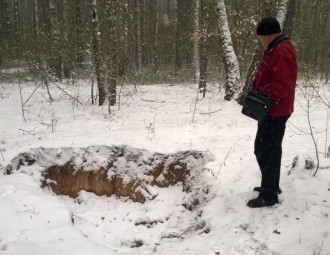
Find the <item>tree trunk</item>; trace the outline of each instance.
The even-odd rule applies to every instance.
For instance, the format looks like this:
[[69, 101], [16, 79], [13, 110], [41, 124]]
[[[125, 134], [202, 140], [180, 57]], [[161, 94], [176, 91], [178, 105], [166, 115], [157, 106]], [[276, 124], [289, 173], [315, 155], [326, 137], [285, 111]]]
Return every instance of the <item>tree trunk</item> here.
[[293, 19], [296, 15], [296, 0], [289, 0], [288, 3], [286, 17], [283, 23], [283, 33], [289, 36], [293, 35], [292, 34], [293, 28]]
[[85, 53], [84, 52], [86, 43], [84, 30], [84, 26], [81, 25], [84, 24], [83, 13], [83, 2], [82, 4], [80, 0], [75, 0], [76, 23], [76, 46], [77, 54], [76, 52], [75, 62], [77, 65], [77, 67], [82, 68], [85, 57]]
[[107, 86], [108, 94], [109, 106], [112, 106], [116, 104], [116, 90], [118, 74], [118, 55], [119, 53], [118, 46], [119, 30], [118, 32], [119, 20], [119, 8], [117, 0], [106, 0], [106, 15], [108, 36], [107, 40], [107, 45], [108, 50], [107, 51], [108, 55], [107, 68], [108, 72], [107, 79]]
[[286, 16], [287, 12], [287, 8], [289, 0], [282, 0], [279, 2], [278, 9], [276, 17], [281, 27], [283, 28], [283, 26]]
[[238, 61], [236, 55], [234, 51], [229, 28], [227, 16], [226, 11], [225, 0], [218, 0], [217, 3], [217, 10], [216, 8], [217, 16], [218, 26], [220, 37], [222, 56], [225, 68], [226, 74], [225, 95], [224, 100], [231, 100], [234, 95], [240, 88], [240, 74]]
[[247, 76], [245, 82], [245, 83], [237, 98], [237, 102], [242, 105], [246, 97], [246, 96], [251, 89], [254, 79], [255, 73], [259, 63], [260, 58], [261, 60], [262, 54], [262, 49], [259, 44], [255, 47], [255, 51], [254, 53], [250, 64], [247, 72]]
[[199, 67], [200, 61], [200, 53], [199, 49], [200, 37], [200, 16], [203, 20], [203, 15], [200, 15], [201, 9], [201, 0], [194, 0], [194, 38], [193, 36], [194, 44], [194, 49], [193, 47], [194, 53], [194, 80], [195, 82], [199, 81], [200, 71], [200, 65]]
[[39, 17], [38, 4], [38, 0], [33, 0], [33, 24], [34, 34], [36, 37], [39, 30]]
[[11, 26], [10, 9], [10, 0], [5, 0], [5, 15], [6, 29], [5, 29], [7, 36], [8, 39], [11, 34]]
[[62, 26], [61, 25], [62, 31], [62, 48], [61, 53], [62, 57], [61, 57], [63, 65], [62, 71], [63, 71], [62, 77], [69, 78], [70, 78], [73, 67], [72, 64], [72, 59], [71, 55], [72, 53], [72, 49], [71, 44], [69, 40], [69, 20], [70, 10], [68, 0], [63, 0], [62, 18], [63, 22], [61, 22]]
[[[330, 70], [329, 65], [330, 67], [330, 49], [329, 42], [327, 41], [323, 41], [323, 43], [321, 43], [321, 50], [322, 54], [321, 67], [321, 78], [325, 79], [325, 82], [328, 83], [329, 79]], [[329, 20], [330, 6], [330, 2], [328, 1], [329, 2], [325, 3], [324, 9], [329, 11], [326, 11], [323, 17], [322, 31], [320, 36], [326, 34], [327, 29], [329, 29], [328, 24]]]
[[153, 72], [154, 74], [158, 72], [159, 65], [158, 60], [159, 59], [158, 54], [158, 49], [159, 25], [159, 1], [161, 0], [156, 0], [156, 15], [155, 32], [154, 46], [153, 53]]
[[175, 49], [175, 75], [177, 75], [179, 70], [183, 68], [183, 64], [191, 62], [192, 44], [191, 46], [192, 41], [191, 39], [192, 35], [191, 20], [190, 22], [191, 14], [191, 0], [177, 0], [177, 19], [176, 26]]
[[141, 0], [136, 0], [136, 64], [137, 72], [140, 72], [142, 67], [142, 48], [143, 50], [142, 43], [142, 25], [141, 4]]
[[57, 79], [61, 79], [61, 62], [62, 64], [60, 53], [60, 32], [59, 25], [58, 12], [56, 4], [56, 0], [49, 0], [48, 5], [49, 3], [49, 27], [50, 27], [48, 43], [49, 43], [48, 60], [48, 65], [49, 73], [53, 78]]
[[96, 78], [98, 86], [99, 94], [99, 104], [101, 107], [104, 103], [107, 95], [105, 83], [105, 67], [103, 63], [103, 61], [101, 49], [101, 43], [99, 27], [97, 8], [97, 0], [90, 0], [91, 7], [92, 21], [92, 30], [93, 38], [92, 42], [93, 46], [92, 49], [93, 63], [95, 70]]
[[33, 0], [33, 22], [32, 26], [33, 28], [34, 46], [32, 52], [33, 56], [32, 56], [34, 63], [35, 66], [34, 71], [35, 69], [39, 76], [40, 74], [39, 72], [41, 69], [42, 73], [41, 77], [46, 78], [45, 75], [46, 75], [45, 71], [45, 64], [42, 63], [45, 62], [45, 59], [42, 59], [41, 54], [41, 47], [40, 32], [39, 19], [38, 0]]
[[131, 61], [131, 55], [128, 50], [129, 48], [130, 50], [129, 43], [129, 33], [128, 35], [129, 27], [129, 20], [130, 16], [129, 9], [129, 1], [127, 0], [122, 0], [122, 14], [120, 24], [120, 28], [123, 32], [120, 34], [119, 53], [119, 68], [118, 72], [120, 76], [124, 75], [126, 73], [127, 69], [131, 68], [131, 67], [134, 62], [135, 61]]
[[[249, 66], [246, 78], [245, 83], [239, 94], [236, 99], [239, 104], [243, 104], [244, 101], [253, 84], [255, 73], [257, 69], [260, 60], [262, 56], [263, 50], [259, 42], [255, 48], [254, 54], [252, 58], [251, 62]], [[268, 0], [263, 3], [263, 7], [262, 12], [264, 16], [268, 16], [271, 15], [272, 10], [274, 5], [275, 5], [275, 1], [273, 0]]]
[[207, 78], [206, 80], [207, 72], [208, 52], [208, 23], [209, 13], [207, 0], [201, 0], [201, 24], [200, 45], [200, 61], [199, 65], [200, 69], [199, 82], [199, 86], [200, 92], [204, 93], [203, 94], [203, 97], [205, 97], [206, 89], [206, 84]]
[[21, 38], [20, 34], [21, 34], [19, 15], [19, 9], [18, 0], [14, 0], [14, 34], [16, 50], [15, 51], [15, 55], [17, 59], [21, 59], [22, 55], [22, 47]]

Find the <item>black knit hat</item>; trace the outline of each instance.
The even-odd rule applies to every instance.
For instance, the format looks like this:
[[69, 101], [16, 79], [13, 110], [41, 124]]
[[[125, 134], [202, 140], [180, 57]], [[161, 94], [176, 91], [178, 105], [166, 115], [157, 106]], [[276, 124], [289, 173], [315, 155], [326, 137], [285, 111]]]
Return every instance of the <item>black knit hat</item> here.
[[281, 28], [279, 23], [277, 19], [273, 17], [265, 17], [258, 23], [256, 31], [257, 35], [269, 35], [277, 33], [281, 33]]

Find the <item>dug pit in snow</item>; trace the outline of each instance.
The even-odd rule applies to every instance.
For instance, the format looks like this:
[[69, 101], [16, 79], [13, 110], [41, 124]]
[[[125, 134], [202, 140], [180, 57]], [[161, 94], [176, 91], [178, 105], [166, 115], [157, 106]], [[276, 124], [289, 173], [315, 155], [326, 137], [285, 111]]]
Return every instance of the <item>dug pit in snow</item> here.
[[[140, 150], [125, 146], [93, 146], [85, 148], [40, 148], [32, 149], [28, 152], [22, 153], [13, 159], [11, 163], [6, 169], [8, 174], [16, 172], [23, 172], [35, 175], [39, 173], [42, 187], [50, 187], [54, 193], [61, 195], [68, 195], [71, 197], [77, 197], [79, 192], [83, 190], [100, 195], [127, 197], [136, 202], [144, 203], [147, 199], [151, 200], [158, 194], [153, 194], [152, 190], [152, 186], [166, 187], [174, 185], [180, 182], [183, 184], [183, 191], [187, 192], [191, 192], [203, 169], [206, 163], [211, 160], [211, 154], [194, 151], [189, 151], [179, 152], [175, 154], [167, 154], [152, 153], [144, 150]], [[196, 200], [190, 203], [195, 204]]]

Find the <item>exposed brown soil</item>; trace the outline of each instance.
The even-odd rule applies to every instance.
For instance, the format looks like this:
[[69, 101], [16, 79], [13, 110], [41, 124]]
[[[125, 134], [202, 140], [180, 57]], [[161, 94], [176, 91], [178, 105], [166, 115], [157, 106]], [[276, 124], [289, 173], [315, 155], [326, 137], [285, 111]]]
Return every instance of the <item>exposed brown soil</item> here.
[[[123, 175], [112, 175], [111, 179], [108, 178], [108, 170], [104, 169], [104, 168], [86, 171], [82, 168], [76, 169], [71, 161], [62, 166], [52, 166], [46, 169], [43, 173], [44, 179], [42, 183], [42, 187], [50, 187], [55, 194], [62, 195], [68, 195], [75, 198], [81, 190], [92, 192], [100, 196], [105, 195], [109, 196], [114, 195], [121, 197], [128, 197], [135, 202], [144, 203], [148, 197], [148, 199], [154, 198], [148, 189], [149, 185], [153, 186], [166, 187], [174, 185], [180, 182], [185, 183], [185, 177], [189, 172], [184, 164], [178, 161], [179, 162], [174, 162], [167, 166], [166, 172], [163, 164], [159, 165], [149, 172], [147, 178], [139, 179], [141, 178], [132, 179], [129, 181], [125, 181]], [[162, 174], [164, 178], [157, 178]]]
[[120, 147], [116, 146], [110, 147], [104, 146], [83, 148], [79, 150], [70, 148], [55, 149], [51, 148], [46, 149], [42, 148], [35, 149], [27, 153], [22, 153], [17, 156], [7, 168], [7, 173], [9, 174], [15, 171], [33, 171], [34, 168], [41, 169], [41, 186], [51, 188], [53, 192], [59, 195], [68, 195], [74, 198], [78, 196], [80, 191], [84, 190], [99, 195], [127, 197], [135, 202], [144, 203], [147, 199], [151, 200], [157, 195], [152, 193], [151, 186], [166, 187], [174, 185], [180, 182], [183, 184], [183, 190], [187, 192], [191, 190], [192, 185], [201, 172], [206, 162], [210, 160], [206, 155], [200, 152], [192, 151], [179, 152], [175, 154], [165, 154], [153, 153], [124, 146]]

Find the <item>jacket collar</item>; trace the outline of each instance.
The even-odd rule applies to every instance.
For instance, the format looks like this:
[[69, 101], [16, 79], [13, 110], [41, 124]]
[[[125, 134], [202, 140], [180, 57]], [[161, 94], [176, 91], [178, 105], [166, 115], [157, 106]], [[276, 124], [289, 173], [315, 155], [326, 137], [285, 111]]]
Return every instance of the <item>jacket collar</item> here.
[[289, 37], [286, 35], [280, 35], [272, 41], [269, 45], [265, 51], [266, 52], [268, 52], [272, 50], [275, 46], [284, 40], [287, 40]]

